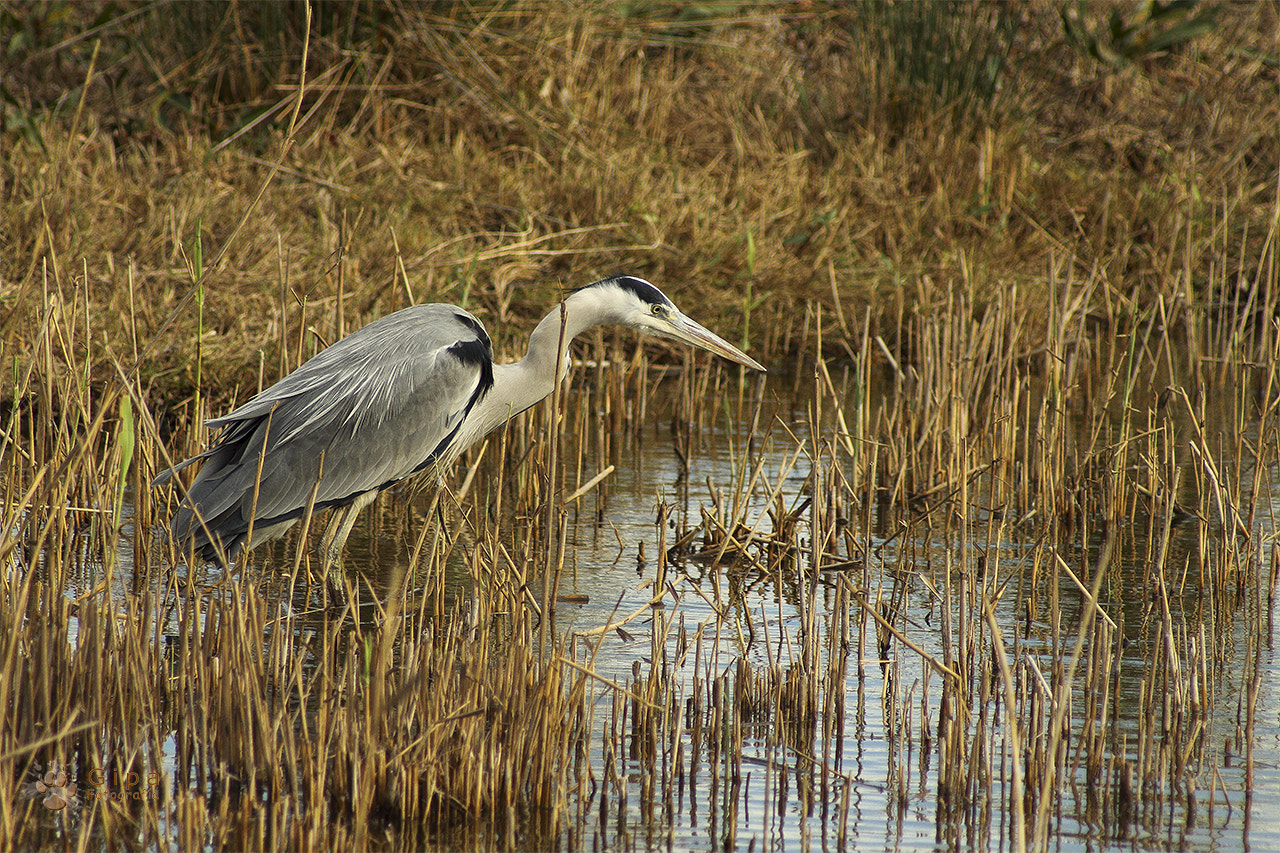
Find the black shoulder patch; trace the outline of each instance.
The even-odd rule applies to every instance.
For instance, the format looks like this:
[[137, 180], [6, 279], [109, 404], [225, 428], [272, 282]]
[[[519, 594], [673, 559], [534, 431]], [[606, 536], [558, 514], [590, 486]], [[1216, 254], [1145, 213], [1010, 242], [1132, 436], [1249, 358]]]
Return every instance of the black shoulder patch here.
[[481, 328], [480, 335], [486, 335], [482, 339], [476, 339], [460, 341], [450, 346], [447, 351], [463, 364], [476, 366], [481, 370], [476, 391], [476, 399], [483, 397], [493, 385], [493, 364], [489, 339]]
[[[489, 338], [479, 323], [467, 317], [458, 318], [477, 330], [478, 338], [457, 342], [446, 350], [464, 364], [471, 364], [479, 367], [480, 373], [476, 387], [466, 404], [455, 426], [415, 468], [412, 473], [417, 474], [428, 468], [446, 453], [472, 410], [487, 394], [494, 385], [493, 366]], [[398, 481], [394, 480], [379, 486], [379, 490], [386, 488]]]
[[460, 312], [454, 315], [456, 319], [474, 333], [478, 342], [482, 343], [486, 351], [491, 355], [491, 341], [483, 325], [471, 315]]
[[485, 395], [493, 385], [493, 361], [491, 341], [482, 324], [471, 315], [460, 312], [454, 315], [458, 321], [474, 334], [473, 338], [460, 340], [448, 347], [448, 352], [464, 364], [477, 366], [481, 370], [475, 396], [469, 404], [468, 408]]

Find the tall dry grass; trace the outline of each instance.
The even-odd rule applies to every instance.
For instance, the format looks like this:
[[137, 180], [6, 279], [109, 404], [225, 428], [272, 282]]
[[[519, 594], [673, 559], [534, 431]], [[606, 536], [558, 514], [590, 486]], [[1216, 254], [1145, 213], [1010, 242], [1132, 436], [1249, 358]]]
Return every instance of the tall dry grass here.
[[[627, 8], [319, 5], [309, 44], [311, 61], [294, 143], [255, 207], [296, 102], [304, 28], [300, 3], [143, 5], [113, 19], [108, 8], [72, 5], [44, 20], [38, 43], [14, 57], [9, 115], [35, 120], [39, 141], [12, 132], [6, 144], [0, 277], [10, 334], [38, 329], [36, 292], [51, 285], [66, 299], [78, 287], [104, 325], [88, 342], [94, 362], [152, 344], [140, 378], [169, 411], [194, 393], [198, 350], [202, 385], [225, 403], [318, 347], [307, 328], [324, 341], [415, 299], [461, 301], [490, 321], [508, 353], [521, 339], [507, 320], [536, 318], [560, 288], [622, 266], [651, 277], [718, 326], [742, 325], [757, 351], [791, 352], [811, 304], [855, 315], [863, 304], [885, 304], [895, 313], [922, 307], [917, 281], [962, 286], [980, 306], [1015, 283], [1047, 300], [1044, 271], [1051, 258], [1104, 281], [1094, 298], [1147, 301], [1161, 293], [1198, 301], [1234, 300], [1269, 232], [1275, 191], [1274, 9], [1260, 4], [1224, 10], [1217, 29], [1178, 51], [1117, 73], [1080, 54], [1063, 39], [1054, 8], [1031, 4], [990, 21], [954, 11], [928, 28], [847, 8], [725, 4], [701, 21]], [[1003, 63], [996, 96], [959, 113], [935, 99], [920, 56], [902, 58], [867, 33], [902, 31], [929, 45], [933, 30], [973, 31]], [[199, 236], [211, 261], [204, 308], [163, 323], [191, 285], [193, 244]]]

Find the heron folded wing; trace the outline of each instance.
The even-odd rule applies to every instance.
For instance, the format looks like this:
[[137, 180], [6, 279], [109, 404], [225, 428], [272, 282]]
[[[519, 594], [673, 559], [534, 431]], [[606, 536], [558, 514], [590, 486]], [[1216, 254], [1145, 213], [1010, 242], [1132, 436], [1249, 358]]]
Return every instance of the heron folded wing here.
[[175, 536], [204, 536], [195, 517], [196, 509], [214, 535], [229, 543], [242, 536], [250, 520], [273, 525], [302, 515], [313, 493], [317, 509], [345, 504], [370, 491], [382, 489], [415, 473], [445, 453], [467, 413], [493, 383], [489, 339], [476, 319], [454, 307], [429, 305], [409, 308], [376, 322], [331, 346], [288, 376], [231, 413], [207, 423], [223, 429], [214, 447], [174, 468], [173, 472], [202, 458], [205, 462], [173, 522]]

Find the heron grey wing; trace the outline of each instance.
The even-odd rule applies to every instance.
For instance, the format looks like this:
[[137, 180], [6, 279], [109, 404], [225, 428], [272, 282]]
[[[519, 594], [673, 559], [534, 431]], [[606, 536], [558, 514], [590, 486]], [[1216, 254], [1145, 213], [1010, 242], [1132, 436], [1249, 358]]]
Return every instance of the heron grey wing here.
[[[341, 393], [352, 402], [345, 412], [331, 409], [331, 417], [324, 424], [313, 424], [268, 454], [259, 499], [259, 515], [270, 517], [286, 512], [296, 498], [291, 485], [305, 479], [307, 493], [319, 474], [320, 454], [324, 455], [324, 470], [316, 492], [317, 504], [343, 503], [366, 491], [385, 488], [423, 469], [444, 453], [471, 406], [487, 391], [489, 368], [461, 355], [456, 346], [423, 357], [381, 364]], [[282, 487], [279, 497], [269, 489], [279, 483]]]
[[478, 320], [464, 310], [445, 304], [425, 304], [406, 308], [374, 321], [331, 345], [227, 415], [207, 421], [206, 425], [212, 429], [267, 416], [283, 401], [298, 400], [296, 429], [306, 429], [308, 422], [304, 414], [323, 420], [328, 408], [336, 402], [332, 395], [336, 386], [359, 379], [385, 360], [429, 354], [447, 348], [465, 340], [482, 339], [486, 349], [490, 342]]
[[343, 503], [366, 491], [385, 487], [411, 474], [441, 450], [475, 400], [484, 394], [492, 380], [488, 337], [474, 317], [449, 306], [418, 306], [386, 317], [334, 345], [244, 406], [217, 422], [233, 430], [255, 421], [255, 435], [243, 444], [242, 452], [218, 489], [220, 499], [212, 502], [206, 514], [225, 510], [238, 501], [245, 519], [251, 513], [253, 484], [258, 479], [257, 458], [265, 444], [255, 517], [268, 520], [300, 511], [306, 504], [324, 458], [324, 475], [316, 492], [317, 506]]
[[[339, 341], [236, 410], [208, 423], [222, 429], [213, 447], [196, 457], [206, 459], [173, 521], [175, 537], [194, 534], [196, 512], [226, 541], [246, 529], [250, 516], [260, 521], [300, 517], [316, 481], [322, 451], [325, 455], [325, 481], [317, 493], [317, 506], [338, 505], [369, 489], [387, 485], [404, 475], [394, 459], [431, 444], [436, 435], [450, 436], [450, 396], [465, 409], [481, 397], [493, 380], [488, 336], [474, 317], [450, 305], [425, 305], [408, 308], [373, 323]], [[392, 450], [387, 456], [366, 452], [375, 445]], [[397, 431], [391, 441], [383, 438], [394, 423]], [[426, 406], [426, 412], [412, 412], [414, 406]]]

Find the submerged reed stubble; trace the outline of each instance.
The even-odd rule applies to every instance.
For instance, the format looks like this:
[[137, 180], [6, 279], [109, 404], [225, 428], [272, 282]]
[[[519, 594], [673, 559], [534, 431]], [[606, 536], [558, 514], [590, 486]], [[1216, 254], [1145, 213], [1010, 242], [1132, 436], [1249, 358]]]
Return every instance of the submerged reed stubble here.
[[[537, 653], [540, 629], [558, 624], [556, 596], [539, 596], [548, 550], [593, 536], [614, 497], [608, 476], [571, 507], [556, 502], [645, 440], [653, 372], [645, 358], [596, 347], [596, 382], [571, 382], [561, 412], [542, 407], [491, 439], [452, 522], [391, 512], [389, 533], [416, 524], [397, 567], [350, 620], [317, 609], [304, 578], [270, 568], [312, 559], [303, 541], [225, 578], [190, 570], [151, 542], [146, 483], [161, 449], [145, 398], [131, 397], [137, 449], [130, 465], [119, 448], [122, 407], [83, 392], [84, 362], [64, 374], [20, 371], [23, 406], [11, 409], [5, 455], [4, 593], [0, 828], [12, 843], [38, 845], [54, 827], [24, 788], [36, 768], [67, 767], [78, 780], [101, 778], [94, 795], [135, 794], [107, 812], [81, 797], [66, 824], [89, 846], [121, 834], [251, 846], [365, 845], [387, 831], [403, 846], [442, 842], [506, 847], [559, 838], [651, 844], [686, 814], [722, 841], [781, 829], [845, 839], [868, 780], [847, 764], [851, 740], [883, 738], [889, 750], [882, 787], [894, 822], [931, 810], [939, 840], [957, 844], [1033, 845], [1064, 818], [1109, 832], [1156, 831], [1170, 813], [1219, 815], [1227, 800], [1219, 746], [1242, 756], [1247, 791], [1261, 660], [1254, 650], [1263, 647], [1274, 580], [1274, 521], [1265, 510], [1275, 456], [1276, 330], [1226, 337], [1193, 311], [1108, 317], [1127, 336], [1106, 346], [1080, 335], [1086, 316], [1063, 308], [1048, 339], [1034, 338], [1016, 292], [978, 311], [959, 301], [906, 327], [916, 355], [880, 363], [873, 335], [848, 339], [848, 364], [821, 363], [797, 416], [767, 423], [746, 440], [716, 425], [759, 423], [755, 392], [685, 363], [668, 412], [683, 465], [726, 450], [731, 473], [703, 506], [682, 477], [652, 538], [648, 605], [590, 631], [555, 629], [550, 653]], [[49, 291], [41, 363], [88, 324], [84, 304]], [[647, 634], [647, 665], [621, 677], [600, 674], [612, 644]], [[548, 435], [563, 431], [562, 484], [548, 489]], [[551, 589], [571, 589], [576, 563], [555, 557]], [[1227, 725], [1211, 712], [1222, 695], [1238, 696], [1239, 719]], [[620, 427], [594, 431], [586, 412], [603, 412]], [[124, 514], [105, 512], [123, 491], [135, 499]], [[1196, 340], [1226, 349], [1187, 356]], [[1208, 391], [1190, 392], [1186, 366]], [[1133, 673], [1134, 648], [1151, 665]], [[687, 601], [708, 605], [692, 622]], [[462, 565], [466, 589], [449, 589]]]
[[[1060, 339], [1028, 341], [1016, 299], [988, 307], [970, 324], [965, 306], [919, 321], [911, 336], [922, 355], [888, 381], [897, 385], [877, 411], [876, 441], [857, 445], [826, 439], [822, 412], [861, 395], [835, 391], [829, 376], [820, 379], [810, 408], [813, 445], [808, 493], [810, 543], [791, 530], [781, 547], [751, 524], [702, 511], [702, 554], [734, 571], [766, 574], [795, 614], [775, 621], [784, 635], [790, 625], [803, 641], [749, 631], [770, 676], [812, 690], [810, 709], [832, 706], [844, 697], [843, 665], [814, 672], [815, 638], [847, 635], [850, 618], [862, 625], [859, 661], [867, 660], [867, 624], [878, 628], [883, 726], [893, 755], [921, 754], [919, 789], [936, 792], [938, 838], [969, 846], [996, 831], [999, 846], [1041, 844], [1063, 815], [1110, 832], [1153, 831], [1172, 807], [1194, 824], [1198, 788], [1209, 787], [1211, 803], [1228, 797], [1215, 762], [1213, 695], [1239, 695], [1242, 715], [1253, 714], [1253, 666], [1232, 644], [1232, 635], [1262, 638], [1269, 629], [1258, 608], [1272, 579], [1259, 541], [1274, 541], [1275, 527], [1257, 517], [1272, 484], [1257, 472], [1274, 465], [1275, 329], [1254, 334], [1256, 349], [1232, 348], [1212, 358], [1235, 365], [1225, 389], [1252, 388], [1220, 398], [1223, 409], [1206, 408], [1214, 393], [1187, 396], [1170, 366], [1187, 344], [1178, 338], [1206, 318], [1190, 313], [1155, 324], [1150, 315], [1110, 320], [1129, 330], [1124, 346], [1084, 353], [1075, 316], [1061, 314]], [[876, 538], [870, 517], [856, 546], [829, 552], [859, 502], [870, 510], [880, 497], [898, 529]], [[890, 781], [900, 813], [910, 807], [908, 763], [892, 759]], [[789, 551], [812, 555], [792, 582], [768, 554]], [[724, 763], [719, 740], [692, 739], [712, 773]], [[791, 750], [792, 773], [807, 755], [833, 748], [828, 737]], [[826, 576], [821, 588], [852, 592], [834, 609], [813, 595], [815, 580]], [[713, 729], [722, 723], [714, 688], [698, 706]], [[732, 613], [741, 583], [726, 594], [713, 582], [717, 613]], [[792, 731], [780, 699], [771, 716], [777, 737]], [[848, 781], [826, 766], [807, 779], [838, 786]], [[1208, 446], [1205, 425], [1224, 429], [1225, 446]], [[909, 723], [918, 686], [921, 723], [915, 736]], [[744, 657], [736, 670], [740, 685], [755, 682]], [[740, 718], [757, 718], [759, 701], [740, 703]], [[850, 376], [871, 359], [866, 338]], [[825, 420], [847, 435], [847, 419], [828, 413]], [[997, 614], [1024, 630], [998, 631]], [[1151, 663], [1133, 674], [1134, 655]], [[909, 614], [924, 606], [925, 626]]]

